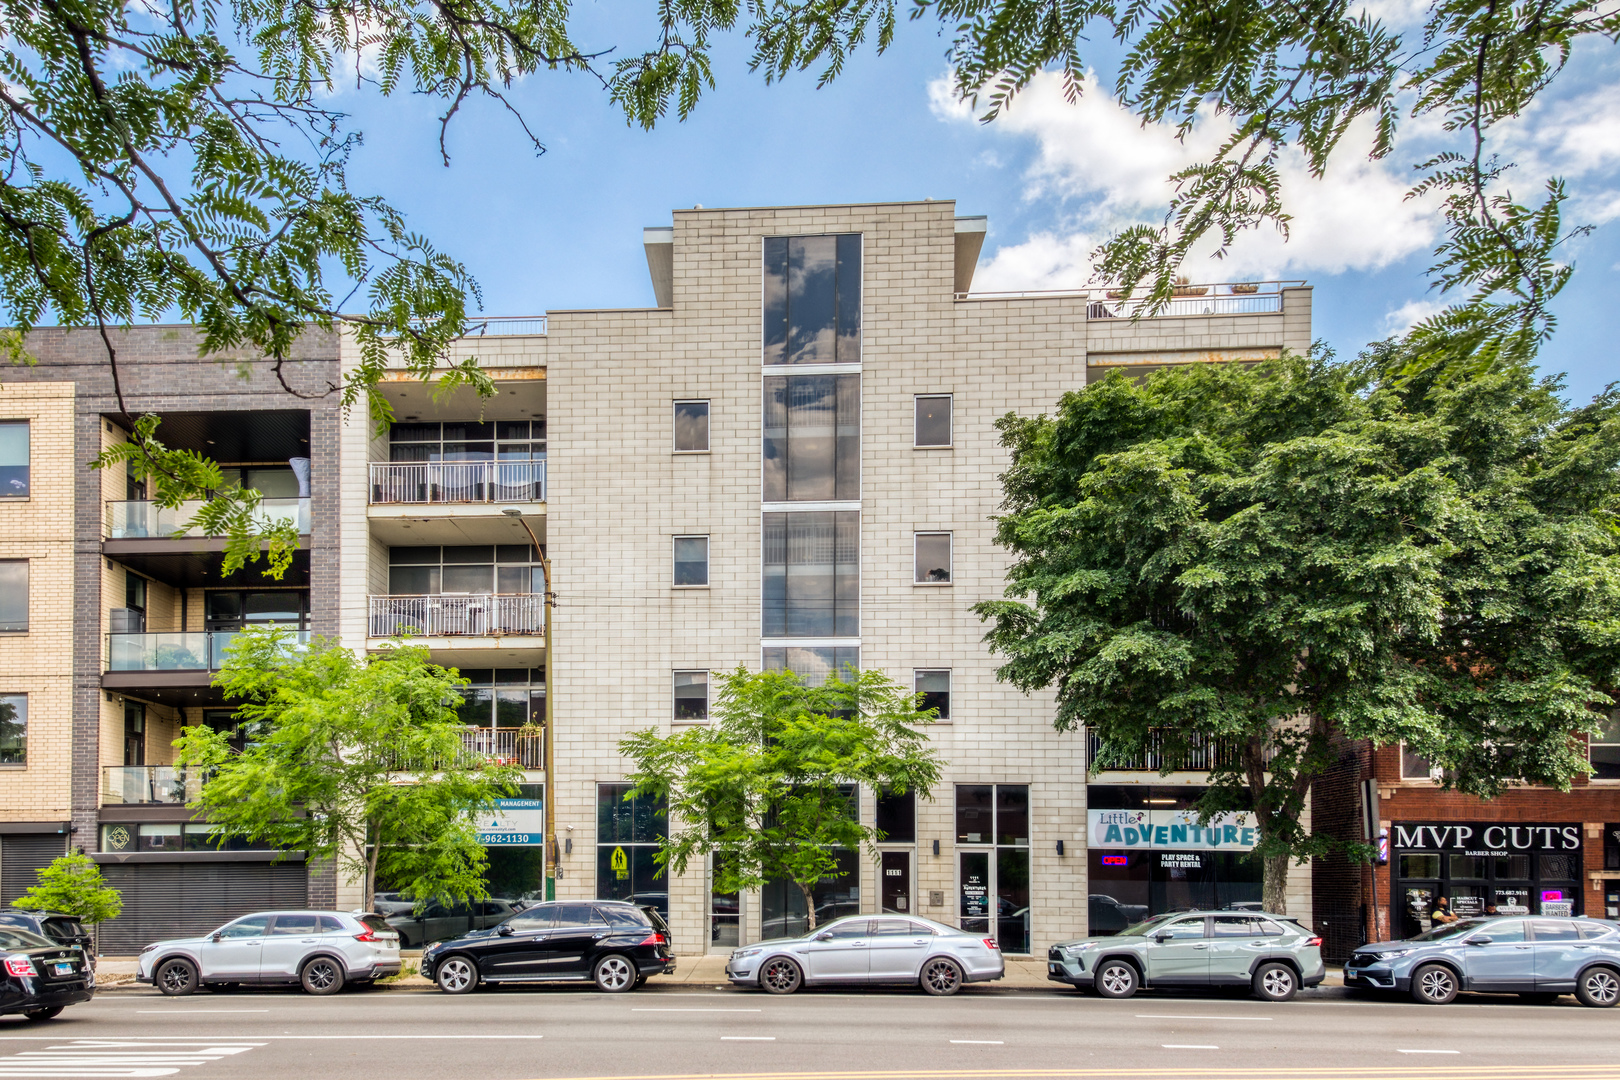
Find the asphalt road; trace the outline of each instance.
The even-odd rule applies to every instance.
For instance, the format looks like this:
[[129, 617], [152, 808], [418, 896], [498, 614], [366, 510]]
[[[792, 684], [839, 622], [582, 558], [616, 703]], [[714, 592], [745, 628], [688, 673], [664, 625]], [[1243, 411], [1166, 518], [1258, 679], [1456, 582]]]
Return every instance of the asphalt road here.
[[656, 981], [641, 991], [612, 997], [583, 989], [497, 990], [456, 998], [433, 992], [360, 992], [319, 999], [288, 991], [199, 995], [173, 999], [146, 992], [107, 993], [44, 1024], [0, 1019], [0, 1077], [175, 1077], [179, 1080], [253, 1080], [268, 1077], [332, 1080], [536, 1080], [540, 1078], [716, 1076], [778, 1080], [877, 1080], [1046, 1077], [1188, 1080], [1243, 1077], [1324, 1080], [1480, 1080], [1484, 1078], [1620, 1078], [1620, 1010], [1585, 1010], [1568, 998], [1553, 1006], [1523, 1006], [1511, 998], [1465, 998], [1446, 1008], [1310, 996], [1280, 1006], [1234, 996], [1148, 993], [1117, 1003], [1067, 990], [1011, 992], [974, 987], [951, 999], [933, 999], [914, 992], [804, 992], [787, 999], [738, 990], [659, 987]]

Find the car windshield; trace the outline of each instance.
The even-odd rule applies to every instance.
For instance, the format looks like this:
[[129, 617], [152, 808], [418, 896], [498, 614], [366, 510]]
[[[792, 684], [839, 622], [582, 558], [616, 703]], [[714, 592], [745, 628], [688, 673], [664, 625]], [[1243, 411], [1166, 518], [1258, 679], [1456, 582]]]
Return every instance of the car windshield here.
[[56, 947], [56, 943], [33, 932], [13, 927], [0, 927], [0, 949], [14, 951], [48, 947]]
[[1123, 929], [1116, 936], [1145, 936], [1154, 928], [1172, 917], [1175, 913], [1169, 913], [1157, 916]]
[[67, 918], [52, 918], [44, 921], [42, 928], [47, 935], [58, 937], [76, 938], [84, 935], [83, 928], [77, 919]]
[[1416, 942], [1429, 942], [1447, 939], [1472, 932], [1486, 925], [1488, 920], [1480, 919], [1466, 919], [1454, 923], [1435, 927], [1430, 930], [1407, 939]]

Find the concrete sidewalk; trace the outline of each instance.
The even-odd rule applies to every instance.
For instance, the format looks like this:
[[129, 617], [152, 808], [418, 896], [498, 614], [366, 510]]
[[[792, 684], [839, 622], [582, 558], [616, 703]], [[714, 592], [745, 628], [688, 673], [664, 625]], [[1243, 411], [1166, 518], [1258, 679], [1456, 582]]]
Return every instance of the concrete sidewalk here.
[[[730, 986], [724, 972], [727, 954], [710, 954], [702, 956], [680, 956], [674, 975], [656, 977], [659, 985], [681, 985], [694, 988]], [[1046, 979], [1046, 961], [1030, 958], [1008, 958], [1006, 962], [1006, 975], [1001, 979], [985, 985], [1005, 990], [1058, 990], [1062, 985]], [[137, 960], [132, 957], [104, 957], [97, 964], [97, 991], [132, 991], [155, 992], [151, 987], [135, 982]], [[415, 972], [421, 953], [412, 951], [401, 955], [412, 974], [380, 982], [377, 988], [391, 991], [410, 990], [426, 991], [435, 989], [434, 984]], [[1329, 966], [1322, 988], [1343, 988], [1342, 968]]]

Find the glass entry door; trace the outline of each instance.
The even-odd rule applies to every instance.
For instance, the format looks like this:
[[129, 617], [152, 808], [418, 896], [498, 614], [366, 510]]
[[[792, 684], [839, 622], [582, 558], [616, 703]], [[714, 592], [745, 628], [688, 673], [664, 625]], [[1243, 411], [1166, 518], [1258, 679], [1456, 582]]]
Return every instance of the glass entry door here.
[[911, 853], [907, 851], [882, 851], [880, 866], [881, 880], [880, 884], [881, 912], [885, 914], [909, 914], [911, 910]]

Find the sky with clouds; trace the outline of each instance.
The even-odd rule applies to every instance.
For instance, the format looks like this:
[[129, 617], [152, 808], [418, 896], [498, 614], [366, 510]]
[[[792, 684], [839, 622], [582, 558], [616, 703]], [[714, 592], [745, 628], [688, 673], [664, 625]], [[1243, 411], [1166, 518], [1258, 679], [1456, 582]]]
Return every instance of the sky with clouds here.
[[[669, 223], [671, 208], [954, 198], [959, 214], [988, 214], [990, 230], [974, 285], [978, 289], [1069, 288], [1087, 282], [1090, 250], [1114, 228], [1163, 216], [1169, 173], [1205, 156], [1226, 132], [1220, 121], [1204, 117], [1183, 143], [1163, 128], [1143, 128], [1108, 99], [1110, 55], [1092, 57], [1098, 69], [1078, 104], [1066, 103], [1055, 78], [1042, 78], [997, 121], [983, 125], [950, 92], [943, 56], [948, 41], [928, 22], [902, 23], [898, 43], [882, 58], [867, 49], [851, 60], [841, 78], [818, 91], [809, 75], [770, 87], [746, 69], [746, 42], [724, 42], [715, 68], [719, 85], [686, 123], [667, 121], [651, 134], [628, 126], [589, 76], [547, 72], [524, 81], [509, 95], [548, 150], [539, 157], [498, 103], [466, 106], [448, 134], [449, 168], [439, 158], [437, 112], [429, 99], [340, 91], [334, 104], [349, 110], [367, 137], [349, 172], [354, 188], [383, 194], [479, 278], [487, 314], [530, 314], [562, 308], [644, 306], [652, 302], [639, 228]], [[1198, 281], [1304, 278], [1314, 285], [1316, 335], [1347, 356], [1439, 307], [1424, 277], [1440, 226], [1433, 202], [1407, 199], [1410, 163], [1440, 143], [1435, 124], [1409, 122], [1396, 153], [1381, 163], [1366, 159], [1369, 132], [1353, 129], [1324, 179], [1312, 179], [1297, 155], [1285, 154], [1281, 166], [1285, 203], [1293, 218], [1287, 238], [1271, 228], [1244, 236], [1221, 262], [1199, 251], [1185, 271]], [[1569, 250], [1578, 270], [1556, 306], [1560, 331], [1541, 356], [1544, 371], [1567, 373], [1569, 397], [1583, 401], [1620, 376], [1614, 343], [1620, 320], [1609, 292], [1620, 280], [1620, 53], [1600, 45], [1584, 47], [1535, 109], [1500, 132], [1511, 187], [1530, 201], [1548, 174], [1566, 177], [1572, 196], [1568, 218], [1598, 226]], [[641, 49], [651, 24], [616, 16], [583, 25], [580, 43]], [[1400, 23], [1413, 17], [1412, 0], [1377, 0], [1381, 13]]]

